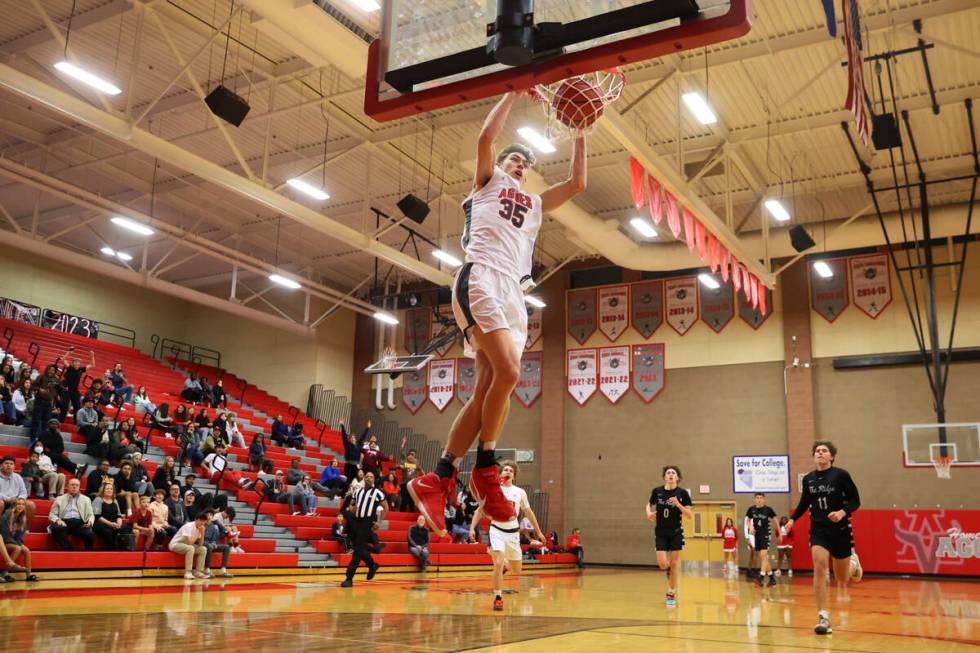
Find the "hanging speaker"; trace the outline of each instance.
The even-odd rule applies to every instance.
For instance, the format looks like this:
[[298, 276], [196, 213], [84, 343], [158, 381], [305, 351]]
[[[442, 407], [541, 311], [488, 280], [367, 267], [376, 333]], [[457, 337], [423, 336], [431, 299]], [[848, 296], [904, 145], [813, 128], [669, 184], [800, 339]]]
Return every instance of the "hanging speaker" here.
[[789, 234], [792, 246], [796, 251], [801, 253], [815, 245], [814, 241], [804, 228], [802, 225], [796, 225], [789, 230]]
[[901, 146], [901, 136], [898, 124], [894, 114], [889, 113], [878, 115], [872, 115], [872, 141], [876, 150], [882, 150], [889, 149]]
[[413, 194], [409, 193], [396, 204], [400, 211], [408, 218], [418, 224], [422, 224], [429, 213], [430, 209], [426, 202]]
[[224, 86], [219, 85], [205, 97], [205, 102], [214, 115], [237, 127], [241, 124], [250, 110], [250, 106], [243, 98]]

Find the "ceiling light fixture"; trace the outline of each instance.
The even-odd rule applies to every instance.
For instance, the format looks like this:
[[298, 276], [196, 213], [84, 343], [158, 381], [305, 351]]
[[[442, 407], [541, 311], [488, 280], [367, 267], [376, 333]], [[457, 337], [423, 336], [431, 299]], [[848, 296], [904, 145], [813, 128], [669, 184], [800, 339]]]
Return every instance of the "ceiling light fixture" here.
[[813, 268], [817, 273], [821, 277], [825, 279], [833, 278], [834, 274], [832, 269], [827, 262], [822, 260], [819, 260], [813, 263]]
[[268, 276], [268, 279], [274, 283], [290, 289], [301, 289], [301, 284], [293, 280], [278, 274], [273, 273]]
[[374, 0], [354, 0], [354, 4], [360, 9], [367, 12], [376, 11], [381, 8], [379, 4]]
[[310, 184], [298, 178], [292, 178], [287, 181], [287, 185], [317, 200], [322, 201], [329, 199], [329, 195], [325, 191]]
[[148, 226], [144, 224], [122, 216], [114, 216], [110, 219], [112, 223], [118, 226], [143, 236], [150, 236], [156, 232]]
[[630, 220], [631, 227], [645, 238], [656, 238], [658, 234], [652, 224], [644, 218], [639, 217], [635, 217]]
[[121, 89], [110, 82], [67, 61], [63, 60], [54, 64], [55, 69], [103, 93], [110, 95], [117, 95], [121, 93]]
[[133, 256], [128, 254], [124, 252], [116, 252], [116, 257], [124, 262], [128, 262], [133, 260]]
[[113, 257], [116, 256], [116, 252], [111, 248], [107, 246], [100, 249], [101, 253], [107, 256]]
[[532, 145], [536, 150], [542, 153], [554, 153], [556, 149], [552, 142], [532, 127], [525, 126], [517, 129], [518, 134]]
[[699, 281], [706, 287], [713, 290], [720, 288], [720, 282], [711, 275], [707, 273], [702, 273], [698, 275]]
[[542, 308], [546, 307], [545, 302], [533, 295], [525, 295], [524, 299], [526, 303], [537, 308]]
[[709, 125], [717, 122], [717, 117], [703, 96], [697, 92], [691, 92], [683, 94], [682, 99], [687, 107], [698, 121], [704, 125]]
[[397, 325], [399, 322], [397, 318], [389, 313], [382, 311], [376, 311], [373, 316], [377, 320], [383, 322], [390, 325]]
[[451, 254], [440, 249], [433, 250], [433, 256], [441, 261], [454, 268], [462, 265], [462, 262], [456, 257]]
[[791, 217], [788, 211], [778, 199], [769, 199], [764, 202], [765, 207], [775, 220], [782, 222], [789, 221]]

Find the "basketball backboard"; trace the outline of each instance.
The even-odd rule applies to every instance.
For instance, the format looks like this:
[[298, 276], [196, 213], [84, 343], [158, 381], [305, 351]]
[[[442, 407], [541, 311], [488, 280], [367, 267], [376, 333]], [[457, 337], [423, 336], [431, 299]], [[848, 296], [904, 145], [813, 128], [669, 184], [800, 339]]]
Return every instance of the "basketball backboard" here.
[[407, 372], [418, 371], [425, 367], [433, 357], [431, 354], [423, 354], [419, 355], [383, 356], [376, 362], [365, 368], [364, 372], [370, 374], [389, 374], [396, 375]]
[[380, 37], [370, 46], [365, 97], [365, 113], [377, 120], [386, 121], [543, 84], [548, 84], [573, 76], [621, 66], [736, 38], [750, 31], [750, 0], [593, 0], [574, 3], [566, 0], [524, 0], [510, 4], [534, 7], [530, 18], [523, 14], [526, 23], [533, 21], [532, 62], [524, 65], [504, 66], [487, 47], [498, 20], [498, 0], [383, 0]]
[[933, 467], [939, 458], [949, 458], [952, 467], [980, 467], [980, 423], [948, 423], [946, 424], [906, 424], [902, 426], [903, 444], [903, 466], [908, 467]]

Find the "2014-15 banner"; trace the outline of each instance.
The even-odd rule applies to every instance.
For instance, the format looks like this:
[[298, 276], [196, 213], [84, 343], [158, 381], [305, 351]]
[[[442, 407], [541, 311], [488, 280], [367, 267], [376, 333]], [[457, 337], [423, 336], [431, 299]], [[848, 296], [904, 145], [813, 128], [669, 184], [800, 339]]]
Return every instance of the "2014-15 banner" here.
[[456, 359], [456, 397], [461, 403], [466, 404], [473, 395], [475, 386], [475, 373], [474, 360], [470, 358], [464, 357]]
[[600, 369], [599, 374], [599, 390], [611, 403], [616, 404], [627, 393], [630, 385], [630, 350], [629, 346], [599, 348]]
[[443, 412], [453, 398], [454, 394], [455, 370], [455, 358], [439, 360], [434, 358], [428, 365], [428, 400], [436, 407], [439, 412]]
[[427, 390], [427, 374], [425, 369], [422, 370], [406, 372], [402, 377], [402, 402], [413, 415], [417, 413], [426, 400]]
[[598, 291], [599, 313], [599, 330], [611, 341], [616, 341], [628, 327], [629, 293], [629, 285], [615, 285], [600, 287]]
[[632, 345], [632, 382], [633, 388], [645, 403], [650, 403], [663, 389], [665, 385], [665, 345], [661, 343]]
[[662, 280], [655, 280], [633, 283], [630, 290], [631, 322], [634, 329], [645, 338], [649, 338], [663, 322], [663, 289], [664, 285]]
[[870, 317], [876, 319], [892, 300], [890, 268], [887, 254], [874, 254], [865, 256], [856, 256], [848, 258], [848, 262], [851, 275], [852, 299], [855, 305], [863, 312]]
[[579, 344], [584, 344], [595, 331], [597, 319], [596, 298], [596, 288], [587, 288], [568, 291], [566, 296], [567, 310], [567, 330]]
[[597, 366], [597, 352], [595, 348], [587, 348], [585, 349], [572, 349], [567, 351], [567, 361], [566, 372], [568, 392], [579, 405], [583, 406], [597, 390], [598, 381]]
[[694, 276], [665, 279], [665, 286], [667, 322], [679, 335], [685, 335], [698, 320], [698, 297], [697, 280]]
[[513, 393], [523, 406], [529, 407], [540, 397], [542, 390], [542, 375], [543, 351], [525, 352], [522, 357], [518, 383]]

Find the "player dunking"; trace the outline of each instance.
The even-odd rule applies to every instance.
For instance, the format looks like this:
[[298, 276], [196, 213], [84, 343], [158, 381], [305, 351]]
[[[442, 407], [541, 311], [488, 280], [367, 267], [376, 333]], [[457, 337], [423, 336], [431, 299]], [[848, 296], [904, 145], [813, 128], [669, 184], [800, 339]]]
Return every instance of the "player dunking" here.
[[834, 575], [840, 588], [845, 588], [851, 573], [851, 559], [853, 543], [850, 515], [860, 507], [860, 501], [858, 491], [848, 472], [832, 465], [838, 451], [832, 442], [825, 440], [815, 441], [812, 451], [816, 469], [806, 474], [802, 480], [802, 492], [799, 503], [785, 527], [788, 533], [792, 529], [794, 522], [810, 509], [810, 542], [813, 565], [813, 583], [818, 613], [818, 622], [814, 629], [817, 634], [830, 634], [832, 630], [827, 603], [827, 585], [825, 580], [831, 558], [833, 558]]
[[647, 519], [655, 523], [655, 541], [657, 560], [660, 568], [668, 571], [668, 586], [666, 601], [667, 607], [674, 607], [676, 603], [677, 580], [679, 573], [679, 557], [684, 545], [684, 536], [681, 519], [681, 515], [691, 518], [693, 513], [689, 508], [692, 504], [689, 493], [678, 485], [681, 475], [679, 468], [672, 465], [663, 467], [662, 474], [664, 485], [656, 487], [652, 490], [646, 509]]
[[478, 140], [476, 168], [472, 191], [463, 204], [466, 219], [462, 240], [466, 261], [457, 273], [453, 288], [453, 309], [456, 320], [466, 337], [465, 352], [475, 359], [476, 381], [474, 392], [451, 426], [447, 446], [434, 471], [409, 481], [408, 491], [438, 538], [446, 534], [444, 511], [446, 499], [454, 493], [454, 476], [462, 458], [479, 434], [476, 465], [470, 477], [470, 490], [488, 516], [502, 523], [514, 518], [514, 509], [502, 492], [494, 450], [509, 411], [510, 397], [518, 381], [521, 356], [527, 337], [527, 318], [523, 289], [532, 285], [531, 273], [534, 245], [544, 212], [553, 211], [586, 188], [586, 156], [584, 136], [574, 141], [569, 179], [545, 190], [540, 196], [521, 190], [535, 158], [526, 146], [513, 143], [494, 156], [494, 144], [519, 93], [507, 93], [486, 117]]

